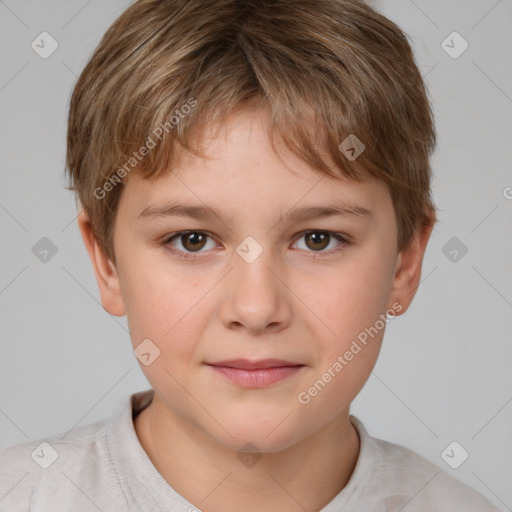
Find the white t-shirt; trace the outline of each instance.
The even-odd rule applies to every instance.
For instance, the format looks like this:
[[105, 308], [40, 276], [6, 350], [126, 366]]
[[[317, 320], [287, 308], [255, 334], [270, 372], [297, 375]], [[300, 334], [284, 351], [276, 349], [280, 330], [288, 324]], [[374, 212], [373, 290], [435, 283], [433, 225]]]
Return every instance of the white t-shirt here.
[[[20, 444], [0, 451], [0, 512], [118, 512], [135, 511], [196, 512], [201, 509], [195, 507], [172, 488], [154, 467], [139, 441], [133, 423], [135, 415], [149, 405], [155, 393], [149, 389], [131, 395], [111, 420], [104, 420], [47, 438]], [[459, 482], [436, 466], [407, 448], [371, 437], [357, 417], [349, 417], [360, 437], [360, 453], [353, 474], [344, 489], [319, 512], [456, 512], [500, 512], [474, 490]]]

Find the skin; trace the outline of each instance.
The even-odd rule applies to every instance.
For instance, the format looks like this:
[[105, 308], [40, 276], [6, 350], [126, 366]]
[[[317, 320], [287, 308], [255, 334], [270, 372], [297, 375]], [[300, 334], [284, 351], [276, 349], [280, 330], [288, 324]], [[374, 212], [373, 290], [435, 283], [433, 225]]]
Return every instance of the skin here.
[[[400, 315], [407, 310], [419, 285], [423, 256], [433, 226], [419, 230], [407, 250], [397, 253], [397, 227], [389, 190], [383, 182], [372, 179], [361, 183], [327, 177], [281, 147], [285, 166], [273, 152], [264, 127], [264, 111], [231, 114], [216, 137], [207, 132], [203, 141], [211, 160], [183, 153], [177, 166], [165, 176], [151, 182], [130, 175], [121, 198], [114, 231], [115, 267], [95, 241], [86, 213], [80, 212], [78, 223], [96, 275], [103, 306], [111, 315], [127, 316], [133, 348], [148, 338], [160, 349], [160, 356], [148, 366], [138, 363], [155, 391], [155, 399], [133, 422], [138, 439], [156, 468], [173, 488], [202, 511], [215, 512], [276, 510], [289, 512], [319, 510], [344, 488], [354, 469], [359, 452], [359, 438], [349, 419], [349, 406], [367, 380], [377, 360], [385, 329], [379, 332], [307, 405], [298, 402], [298, 393], [308, 390], [365, 329], [373, 325], [389, 309]], [[264, 388], [245, 389], [220, 376], [204, 363], [236, 358], [278, 358], [306, 365], [296, 374]], [[275, 220], [292, 209], [308, 205], [322, 206], [338, 201], [351, 201], [374, 211], [370, 218], [352, 216], [321, 218], [297, 222]], [[173, 198], [219, 209], [229, 221], [213, 216], [205, 220], [172, 217], [147, 220], [137, 217], [146, 207], [164, 204]], [[256, 260], [248, 264], [235, 250], [248, 235], [254, 238], [264, 251]], [[349, 236], [352, 244], [343, 246], [334, 236], [323, 245], [300, 234], [304, 230], [328, 231]], [[249, 468], [236, 455], [249, 442], [256, 446], [262, 457]], [[210, 236], [202, 244], [178, 237], [165, 245], [170, 236], [185, 230], [198, 230]], [[196, 256], [195, 260], [179, 259], [169, 248]]]

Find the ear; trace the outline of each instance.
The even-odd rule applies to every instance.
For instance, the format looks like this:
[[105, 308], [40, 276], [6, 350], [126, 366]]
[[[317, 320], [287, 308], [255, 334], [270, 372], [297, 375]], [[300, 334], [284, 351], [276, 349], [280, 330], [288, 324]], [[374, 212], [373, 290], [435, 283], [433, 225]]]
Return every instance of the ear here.
[[427, 244], [434, 226], [434, 222], [417, 229], [412, 240], [408, 247], [401, 251], [398, 256], [393, 279], [389, 303], [388, 307], [391, 308], [393, 304], [398, 302], [402, 307], [398, 314], [403, 314], [409, 307], [414, 297], [419, 286], [421, 276], [422, 264]]
[[78, 223], [80, 231], [91, 260], [94, 270], [99, 289], [102, 305], [107, 312], [115, 316], [124, 316], [126, 312], [121, 291], [120, 283], [116, 268], [100, 246], [93, 232], [88, 216], [82, 208], [78, 216]]

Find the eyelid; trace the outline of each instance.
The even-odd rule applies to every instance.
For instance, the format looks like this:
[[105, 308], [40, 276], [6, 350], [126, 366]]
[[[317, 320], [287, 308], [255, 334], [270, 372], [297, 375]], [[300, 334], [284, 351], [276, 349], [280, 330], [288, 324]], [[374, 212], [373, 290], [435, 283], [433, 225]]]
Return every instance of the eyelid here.
[[[335, 238], [340, 243], [336, 248], [325, 251], [305, 251], [316, 257], [320, 257], [329, 256], [341, 251], [347, 246], [352, 245], [352, 237], [346, 234], [324, 229], [305, 229], [294, 236], [294, 243], [307, 233], [326, 233]], [[166, 236], [161, 243], [170, 252], [174, 254], [179, 258], [187, 259], [191, 260], [196, 259], [200, 256], [203, 251], [193, 252], [186, 252], [173, 248], [169, 248], [171, 240], [179, 236], [191, 233], [199, 233], [205, 235], [218, 243], [215, 236], [207, 231], [201, 230], [195, 230], [183, 230]]]

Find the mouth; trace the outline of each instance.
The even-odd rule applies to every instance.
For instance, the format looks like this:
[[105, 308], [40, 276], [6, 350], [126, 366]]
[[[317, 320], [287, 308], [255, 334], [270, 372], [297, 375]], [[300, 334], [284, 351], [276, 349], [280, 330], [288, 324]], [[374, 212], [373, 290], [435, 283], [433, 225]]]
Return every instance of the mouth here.
[[271, 359], [251, 361], [246, 359], [237, 359], [235, 360], [223, 361], [206, 364], [212, 368], [217, 375], [227, 379], [238, 386], [250, 388], [258, 388], [268, 386], [298, 373], [305, 365], [299, 363], [276, 359]]
[[244, 359], [235, 359], [231, 360], [222, 361], [211, 363], [205, 363], [212, 366], [234, 368], [238, 369], [251, 370], [265, 369], [286, 367], [305, 366], [303, 364], [277, 359], [252, 360]]

